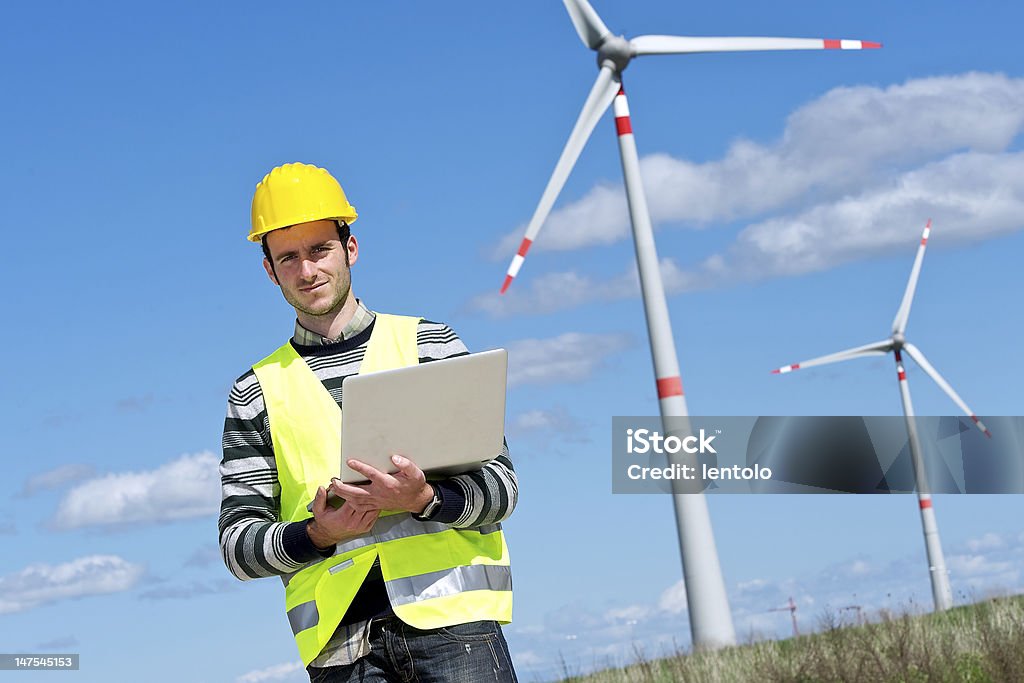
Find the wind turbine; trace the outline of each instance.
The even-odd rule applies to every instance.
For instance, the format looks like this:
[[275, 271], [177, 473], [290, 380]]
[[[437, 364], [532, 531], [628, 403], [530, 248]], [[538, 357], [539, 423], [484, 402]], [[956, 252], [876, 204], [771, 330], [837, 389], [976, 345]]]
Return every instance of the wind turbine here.
[[[528, 252], [592, 131], [613, 101], [615, 121], [652, 355], [660, 410], [666, 434], [681, 428], [689, 431], [684, 394], [653, 234], [639, 170], [639, 161], [621, 74], [634, 57], [645, 55], [746, 51], [878, 48], [880, 44], [853, 40], [747, 37], [693, 37], [646, 35], [630, 39], [612, 34], [587, 0], [562, 0], [584, 45], [597, 52], [599, 73], [535, 211], [520, 246], [509, 268], [500, 292], [504, 293], [519, 271]], [[676, 485], [673, 497], [694, 648], [713, 648], [736, 643], [736, 639], [705, 498], [702, 493], [682, 493]]]
[[929, 567], [934, 604], [937, 612], [952, 607], [953, 597], [939, 536], [933, 504], [914, 417], [914, 413], [902, 357], [904, 351], [914, 360], [978, 427], [987, 436], [992, 436], [986, 427], [949, 384], [935, 369], [916, 346], [906, 341], [905, 331], [931, 227], [930, 218], [924, 229], [904, 295], [893, 322], [891, 336], [886, 339], [773, 370], [775, 374], [867, 356], [884, 355], [890, 351], [894, 353], [900, 393], [908, 434], [908, 438]]

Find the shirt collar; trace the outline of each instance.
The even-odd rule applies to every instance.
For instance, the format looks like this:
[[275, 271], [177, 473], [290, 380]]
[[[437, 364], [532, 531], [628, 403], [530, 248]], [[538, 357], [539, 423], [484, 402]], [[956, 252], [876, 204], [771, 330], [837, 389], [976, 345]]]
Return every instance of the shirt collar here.
[[357, 300], [357, 308], [351, 320], [345, 325], [339, 337], [332, 339], [324, 337], [318, 333], [309, 330], [304, 327], [296, 320], [293, 340], [296, 344], [304, 346], [316, 346], [336, 343], [351, 338], [364, 331], [375, 319], [375, 314], [364, 306], [361, 300]]

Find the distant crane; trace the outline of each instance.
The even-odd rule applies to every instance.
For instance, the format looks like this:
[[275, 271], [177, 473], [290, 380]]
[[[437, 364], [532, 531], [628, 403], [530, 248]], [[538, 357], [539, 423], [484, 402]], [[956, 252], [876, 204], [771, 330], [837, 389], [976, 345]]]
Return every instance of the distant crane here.
[[791, 615], [793, 633], [794, 637], [799, 636], [798, 622], [796, 616], [797, 606], [792, 597], [789, 597], [788, 606], [769, 609], [768, 612], [789, 611]]

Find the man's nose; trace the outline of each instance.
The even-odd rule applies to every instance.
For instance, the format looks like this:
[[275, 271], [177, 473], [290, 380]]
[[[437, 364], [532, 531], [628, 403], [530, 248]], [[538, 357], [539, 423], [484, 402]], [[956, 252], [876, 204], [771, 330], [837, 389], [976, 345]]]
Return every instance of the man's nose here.
[[313, 279], [316, 275], [316, 264], [312, 259], [302, 258], [300, 266], [300, 276], [304, 279]]

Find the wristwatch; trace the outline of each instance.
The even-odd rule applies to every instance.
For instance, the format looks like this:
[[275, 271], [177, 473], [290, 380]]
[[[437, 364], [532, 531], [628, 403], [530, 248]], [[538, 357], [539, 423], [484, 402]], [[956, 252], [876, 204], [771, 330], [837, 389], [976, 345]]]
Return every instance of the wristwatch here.
[[433, 493], [433, 497], [432, 499], [419, 514], [413, 514], [414, 518], [420, 521], [428, 521], [440, 508], [443, 500], [439, 489], [435, 486], [428, 484], [431, 488]]

